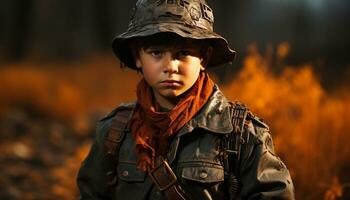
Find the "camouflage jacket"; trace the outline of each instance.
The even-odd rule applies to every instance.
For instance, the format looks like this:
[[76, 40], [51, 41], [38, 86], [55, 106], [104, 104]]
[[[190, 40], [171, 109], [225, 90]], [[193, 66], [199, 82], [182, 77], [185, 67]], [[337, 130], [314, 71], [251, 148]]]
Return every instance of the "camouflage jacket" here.
[[[170, 144], [167, 156], [167, 160], [175, 173], [181, 186], [193, 199], [204, 200], [210, 200], [229, 199], [225, 173], [224, 164], [222, 140], [225, 136], [233, 131], [231, 116], [232, 103], [227, 100], [216, 85], [214, 91], [204, 108], [180, 130]], [[137, 158], [134, 152], [135, 143], [129, 130], [125, 129], [125, 136], [120, 148], [117, 169], [118, 181], [115, 187], [108, 186], [103, 165], [105, 154], [103, 147], [103, 143], [113, 118], [117, 112], [123, 109], [133, 109], [134, 104], [123, 104], [100, 121], [97, 127], [97, 136], [86, 159], [82, 163], [78, 176], [77, 181], [80, 192], [80, 200], [127, 199], [139, 200], [150, 199], [165, 199], [164, 195], [156, 188], [148, 175], [136, 169]], [[294, 187], [288, 170], [281, 160], [275, 155], [273, 145], [268, 126], [249, 113], [245, 125], [245, 140], [241, 145], [241, 149], [237, 176], [241, 186], [237, 199], [294, 199]]]

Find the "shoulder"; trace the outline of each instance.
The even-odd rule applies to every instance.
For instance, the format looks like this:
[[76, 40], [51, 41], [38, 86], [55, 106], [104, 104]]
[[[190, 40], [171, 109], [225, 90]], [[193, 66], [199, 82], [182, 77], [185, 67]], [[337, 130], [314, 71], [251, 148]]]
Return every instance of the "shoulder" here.
[[[231, 106], [233, 110], [233, 114], [232, 117], [235, 117], [235, 112], [239, 111], [240, 110], [244, 111], [245, 113], [245, 121], [248, 121], [254, 123], [252, 124], [261, 128], [269, 129], [268, 125], [263, 121], [263, 119], [254, 114], [249, 108], [248, 106], [238, 101], [234, 101], [236, 102], [230, 102]], [[238, 114], [238, 117], [242, 117], [244, 116], [240, 116]], [[243, 115], [243, 111], [242, 113], [242, 115]]]
[[250, 111], [248, 111], [247, 114], [246, 120], [247, 120], [251, 121], [254, 126], [258, 128], [269, 130], [269, 126], [263, 121], [263, 119], [257, 116]]
[[248, 111], [245, 124], [246, 131], [245, 131], [248, 135], [248, 143], [254, 145], [262, 145], [264, 150], [266, 150], [270, 152], [270, 153], [274, 155], [275, 153], [273, 141], [272, 136], [271, 137], [269, 126], [260, 118], [252, 113], [252, 112]]
[[123, 103], [118, 106], [114, 109], [108, 114], [100, 119], [99, 122], [102, 122], [107, 121], [113, 118], [118, 112], [125, 111], [132, 111], [134, 108], [136, 104], [136, 102], [131, 102], [127, 103]]
[[112, 123], [113, 118], [119, 113], [127, 116], [131, 115], [132, 112], [136, 104], [136, 102], [131, 102], [127, 103], [123, 103], [118, 106], [114, 109], [108, 114], [100, 119], [97, 124], [96, 130], [97, 138], [96, 138], [99, 143], [103, 141], [107, 134], [109, 130]]
[[[250, 143], [260, 143], [268, 137], [270, 137], [269, 128], [269, 127], [263, 120], [263, 119], [254, 114], [249, 108], [249, 107], [242, 103], [235, 101], [237, 102], [232, 102], [233, 112], [233, 117], [233, 118], [242, 117], [245, 119], [242, 121], [244, 130], [243, 133], [247, 133], [246, 138], [249, 138]], [[244, 110], [245, 114], [241, 116], [238, 115], [238, 116], [234, 114], [238, 110]]]

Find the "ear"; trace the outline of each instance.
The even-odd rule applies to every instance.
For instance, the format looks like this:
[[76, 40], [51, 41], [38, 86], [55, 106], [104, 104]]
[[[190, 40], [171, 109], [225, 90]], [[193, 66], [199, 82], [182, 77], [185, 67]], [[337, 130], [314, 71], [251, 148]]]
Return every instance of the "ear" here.
[[[205, 68], [201, 63], [200, 70], [200, 71], [204, 71], [205, 69]], [[201, 60], [202, 60], [202, 59], [201, 58]], [[201, 62], [202, 64], [202, 61]]]
[[201, 65], [202, 63], [201, 71], [203, 67], [203, 71], [204, 70], [208, 63], [211, 58], [213, 51], [213, 49], [210, 45], [203, 54], [203, 56], [202, 54], [203, 58], [201, 58]]
[[135, 62], [136, 68], [141, 69], [142, 68], [141, 61], [139, 58], [135, 58]]

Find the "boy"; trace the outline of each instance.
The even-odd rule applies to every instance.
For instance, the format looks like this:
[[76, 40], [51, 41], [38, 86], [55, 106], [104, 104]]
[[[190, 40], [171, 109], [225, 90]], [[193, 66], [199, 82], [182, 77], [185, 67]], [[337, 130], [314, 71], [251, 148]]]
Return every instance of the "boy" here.
[[229, 102], [223, 95], [205, 71], [205, 67], [212, 67], [233, 61], [235, 54], [224, 38], [213, 32], [213, 12], [204, 0], [138, 0], [127, 32], [115, 38], [113, 45], [114, 51], [124, 66], [140, 71], [144, 77], [137, 86], [137, 102], [122, 105], [100, 121], [97, 128], [97, 137], [78, 174], [78, 184], [81, 194], [81, 199], [193, 199], [294, 199], [293, 186], [288, 170], [275, 154], [267, 125], [254, 116], [241, 104]]

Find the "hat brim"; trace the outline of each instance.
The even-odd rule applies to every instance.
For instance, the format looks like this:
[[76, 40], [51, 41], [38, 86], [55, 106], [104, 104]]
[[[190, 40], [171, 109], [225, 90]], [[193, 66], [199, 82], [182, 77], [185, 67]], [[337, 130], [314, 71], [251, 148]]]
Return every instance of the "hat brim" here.
[[129, 47], [132, 39], [139, 37], [145, 37], [153, 35], [160, 33], [174, 33], [184, 38], [196, 39], [201, 40], [207, 40], [213, 48], [213, 53], [206, 67], [212, 67], [221, 65], [233, 61], [235, 57], [236, 52], [229, 47], [226, 39], [214, 32], [199, 28], [195, 28], [183, 24], [175, 23], [168, 23], [163, 23], [151, 24], [143, 26], [139, 28], [135, 28], [115, 37], [113, 41], [112, 46], [114, 52], [119, 59], [129, 68], [136, 69], [136, 67], [134, 63], [132, 54]]

